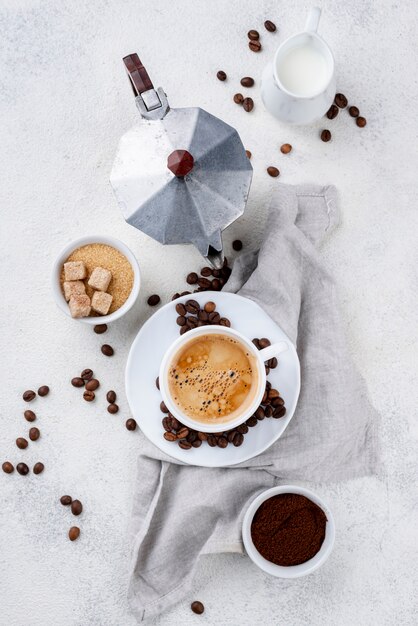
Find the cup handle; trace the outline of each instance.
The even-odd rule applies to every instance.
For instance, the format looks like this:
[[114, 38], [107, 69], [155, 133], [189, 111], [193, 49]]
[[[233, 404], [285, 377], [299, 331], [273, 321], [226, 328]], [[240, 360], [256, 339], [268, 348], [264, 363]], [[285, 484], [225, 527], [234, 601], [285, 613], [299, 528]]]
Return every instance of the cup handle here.
[[310, 32], [316, 32], [318, 29], [320, 19], [321, 15], [321, 8], [317, 7], [313, 7], [310, 11], [305, 26], [305, 31]]
[[259, 353], [263, 361], [266, 362], [272, 358], [277, 356], [281, 353], [287, 351], [289, 347], [287, 342], [282, 341], [273, 344], [261, 350]]

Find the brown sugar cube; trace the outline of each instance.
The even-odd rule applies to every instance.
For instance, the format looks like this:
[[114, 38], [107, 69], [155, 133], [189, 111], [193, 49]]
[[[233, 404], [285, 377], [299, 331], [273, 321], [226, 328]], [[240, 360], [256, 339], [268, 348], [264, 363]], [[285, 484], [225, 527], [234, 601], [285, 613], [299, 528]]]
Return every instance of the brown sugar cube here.
[[70, 300], [73, 295], [81, 295], [85, 294], [85, 284], [80, 280], [75, 281], [64, 281], [63, 285], [64, 293], [65, 298], [67, 302]]
[[91, 305], [90, 298], [86, 295], [73, 295], [69, 302], [69, 306], [72, 318], [78, 318], [85, 317], [89, 316], [91, 309]]
[[96, 290], [106, 292], [112, 277], [112, 275], [110, 271], [104, 268], [100, 267], [95, 267], [88, 281], [88, 285]]
[[86, 276], [86, 267], [83, 261], [73, 261], [64, 263], [64, 275], [66, 281], [74, 281], [83, 280]]
[[113, 296], [105, 292], [101, 291], [95, 291], [92, 297], [91, 304], [92, 309], [96, 312], [102, 315], [106, 315], [110, 308], [113, 298]]

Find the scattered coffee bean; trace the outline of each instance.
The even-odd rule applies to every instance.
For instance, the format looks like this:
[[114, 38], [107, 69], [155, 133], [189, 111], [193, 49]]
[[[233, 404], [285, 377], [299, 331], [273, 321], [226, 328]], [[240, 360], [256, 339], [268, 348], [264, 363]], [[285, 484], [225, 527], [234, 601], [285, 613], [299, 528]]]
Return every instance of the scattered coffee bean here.
[[220, 326], [229, 327], [231, 326], [231, 323], [229, 319], [227, 318], [221, 317], [219, 321], [219, 324]]
[[131, 418], [126, 421], [126, 427], [129, 431], [133, 431], [136, 429], [137, 425], [135, 419]]
[[36, 393], [32, 390], [26, 390], [23, 394], [23, 399], [25, 402], [29, 402], [33, 400], [36, 396]]
[[350, 106], [348, 110], [350, 116], [355, 118], [359, 116], [359, 109], [355, 106]]
[[36, 476], [37, 475], [43, 472], [44, 468], [44, 464], [41, 462], [36, 462], [33, 468], [33, 472]]
[[155, 383], [158, 390], [160, 389], [159, 381], [159, 377], [157, 377]]
[[187, 300], [185, 304], [186, 311], [193, 314], [197, 314], [200, 308], [200, 307], [197, 301], [195, 300]]
[[101, 352], [106, 356], [111, 357], [109, 356], [113, 356], [114, 352], [114, 350], [110, 345], [106, 344], [103, 344], [101, 348]]
[[191, 443], [185, 440], [179, 440], [178, 443], [179, 447], [186, 450], [187, 449], [191, 449], [192, 445]]
[[178, 325], [183, 327], [186, 322], [186, 317], [184, 316], [178, 316], [176, 319], [177, 326]]
[[214, 302], [210, 301], [204, 305], [204, 311], [210, 314], [210, 313], [214, 312], [216, 308], [216, 304]]
[[49, 393], [50, 389], [47, 385], [42, 385], [44, 386], [39, 387], [38, 391], [38, 395], [41, 397], [45, 397]]
[[161, 300], [159, 295], [157, 294], [153, 294], [148, 298], [147, 302], [149, 306], [155, 306], [159, 304]]
[[234, 102], [237, 104], [241, 105], [242, 104], [244, 100], [244, 96], [240, 93], [236, 93], [233, 97]]
[[251, 159], [252, 155], [251, 151], [247, 150], [245, 150], [247, 158], [250, 159]]
[[320, 137], [323, 142], [328, 142], [330, 141], [332, 136], [330, 131], [327, 129], [323, 129], [325, 130], [322, 130]]
[[186, 308], [185, 308], [184, 304], [180, 303], [178, 303], [175, 307], [176, 311], [179, 315], [180, 316], [186, 316], [187, 312]]
[[87, 382], [93, 378], [93, 370], [86, 368], [81, 373], [81, 378], [86, 382]]
[[14, 468], [13, 464], [7, 461], [2, 464], [2, 468], [5, 473], [9, 474], [13, 473], [14, 469]]
[[220, 314], [217, 312], [215, 311], [209, 314], [209, 322], [216, 325], [220, 323], [219, 322], [221, 318]]
[[248, 44], [251, 51], [256, 52], [262, 51], [261, 50], [262, 47], [260, 41], [258, 40], [250, 40]]
[[272, 417], [274, 410], [272, 406], [269, 405], [265, 407], [264, 410], [265, 417], [268, 418]]
[[266, 338], [262, 338], [258, 340], [258, 344], [261, 350], [262, 349], [263, 349], [270, 346], [271, 344], [270, 340]]
[[80, 535], [80, 530], [79, 528], [74, 526], [75, 527], [71, 527], [68, 533], [68, 535], [70, 540], [73, 541], [77, 540]]
[[204, 277], [200, 278], [199, 277], [198, 283], [199, 287], [203, 290], [209, 290], [211, 287], [211, 281], [208, 279]]
[[68, 495], [65, 495], [60, 498], [60, 500], [61, 504], [65, 506], [70, 505], [72, 502], [72, 497]]
[[113, 404], [116, 400], [117, 396], [114, 390], [109, 390], [106, 395], [106, 400], [107, 398], [108, 403]]
[[84, 380], [80, 377], [75, 377], [71, 380], [71, 384], [75, 387], [79, 388], [84, 386], [85, 384]]
[[268, 168], [267, 166], [267, 173], [272, 177], [278, 177], [280, 173], [279, 169], [273, 166], [269, 166]]
[[202, 602], [198, 601], [194, 601], [191, 605], [191, 610], [196, 614], [202, 614], [204, 611], [204, 606]]
[[238, 426], [236, 430], [241, 434], [246, 435], [244, 434], [248, 433], [248, 426], [246, 424], [242, 424]]
[[25, 418], [28, 422], [32, 422], [36, 420], [36, 415], [33, 411], [29, 410], [25, 410], [24, 412], [24, 416]]
[[170, 432], [166, 431], [163, 436], [168, 441], [172, 442], [177, 440], [177, 435], [172, 432]]
[[221, 70], [220, 70], [217, 72], [217, 76], [218, 80], [223, 81], [225, 81], [227, 78], [227, 76], [225, 72]]
[[366, 118], [360, 116], [356, 118], [356, 123], [358, 127], [362, 127], [361, 128], [366, 126], [367, 122]]
[[274, 411], [272, 417], [277, 419], [283, 417], [286, 413], [286, 408], [283, 406], [278, 406]]
[[252, 30], [248, 31], [247, 35], [250, 40], [258, 40], [260, 36], [258, 31], [251, 29]]
[[177, 437], [178, 439], [182, 439], [187, 437], [189, 433], [189, 429], [186, 427], [182, 427], [177, 433]]
[[106, 332], [108, 328], [109, 327], [105, 324], [99, 324], [94, 326], [94, 332], [97, 334], [102, 334]]
[[16, 444], [19, 449], [26, 449], [28, 446], [28, 441], [24, 438], [22, 437], [20, 437], [16, 439]]
[[194, 272], [192, 272], [188, 274], [186, 279], [187, 283], [192, 285], [197, 283], [198, 279], [198, 274]]
[[251, 77], [243, 77], [240, 82], [242, 86], [246, 87], [247, 88], [251, 88], [254, 84], [254, 79]]
[[83, 508], [82, 504], [80, 500], [76, 499], [71, 502], [71, 510], [72, 514], [76, 516], [80, 515], [83, 509]]
[[90, 402], [94, 400], [95, 398], [95, 393], [92, 391], [87, 390], [83, 393], [83, 397], [85, 401]]
[[247, 426], [252, 427], [256, 426], [258, 421], [256, 417], [254, 416], [252, 416], [246, 420], [246, 424]]
[[29, 437], [31, 441], [35, 441], [39, 439], [40, 435], [40, 430], [36, 427], [32, 427], [29, 431]]
[[340, 108], [344, 108], [346, 107], [348, 103], [347, 99], [344, 94], [340, 93], [337, 93], [334, 100], [335, 104]]
[[276, 26], [272, 21], [268, 20], [267, 19], [264, 23], [264, 25], [267, 31], [271, 32], [275, 32], [276, 30]]
[[292, 150], [292, 145], [288, 143], [284, 143], [280, 148], [280, 151], [284, 154], [289, 154]]
[[242, 433], [238, 432], [237, 431], [233, 438], [232, 442], [235, 447], [237, 447], [241, 446], [244, 440], [244, 436]]
[[90, 391], [94, 391], [100, 386], [100, 382], [96, 379], [95, 380], [94, 378], [87, 382], [85, 386], [86, 390]]
[[174, 295], [173, 293], [172, 300], [173, 301], [179, 298], [180, 296], [180, 295], [177, 291]]
[[254, 103], [252, 99], [253, 98], [247, 97], [243, 100], [243, 104], [242, 102], [243, 107], [246, 112], [250, 112], [252, 111], [254, 107]]
[[232, 243], [233, 250], [238, 251], [239, 251], [242, 249], [243, 245], [241, 240], [237, 239], [238, 240], [234, 240]]
[[333, 103], [327, 112], [326, 115], [328, 119], [334, 119], [337, 117], [339, 110], [339, 108], [334, 104]]
[[205, 266], [200, 271], [201, 276], [206, 277], [212, 276], [212, 268]]
[[22, 463], [18, 463], [16, 467], [17, 472], [21, 475], [27, 475], [29, 472], [29, 468], [26, 463], [20, 462]]
[[192, 442], [192, 446], [193, 448], [197, 448], [201, 446], [202, 445], [202, 441], [198, 439], [196, 439], [196, 440]]
[[119, 411], [119, 407], [116, 403], [112, 403], [108, 405], [107, 410], [110, 414], [115, 414]]
[[228, 446], [228, 442], [227, 438], [221, 436], [221, 437], [218, 438], [217, 443], [218, 447], [222, 448], [226, 448]]

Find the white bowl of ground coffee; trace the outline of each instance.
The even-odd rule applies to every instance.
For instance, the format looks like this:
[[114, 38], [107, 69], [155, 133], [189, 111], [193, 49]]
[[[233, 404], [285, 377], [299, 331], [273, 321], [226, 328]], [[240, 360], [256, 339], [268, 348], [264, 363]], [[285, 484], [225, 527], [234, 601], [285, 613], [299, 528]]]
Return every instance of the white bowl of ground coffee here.
[[138, 296], [141, 282], [139, 265], [131, 250], [121, 241], [113, 237], [92, 235], [72, 241], [59, 254], [54, 263], [52, 275], [52, 289], [57, 306], [67, 315], [77, 320], [91, 325], [108, 324], [123, 316], [134, 304]]

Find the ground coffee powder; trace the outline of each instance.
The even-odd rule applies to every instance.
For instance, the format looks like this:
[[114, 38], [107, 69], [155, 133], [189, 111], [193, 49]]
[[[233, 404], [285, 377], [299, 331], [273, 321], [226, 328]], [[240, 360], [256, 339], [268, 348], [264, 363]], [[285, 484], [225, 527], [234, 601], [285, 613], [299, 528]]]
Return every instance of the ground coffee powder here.
[[303, 563], [312, 558], [320, 549], [325, 537], [327, 519], [323, 510], [313, 502], [304, 496], [297, 494], [287, 493], [274, 496], [263, 502], [254, 515], [251, 527], [251, 535], [255, 547], [264, 558], [273, 563], [283, 566], [291, 566]]

